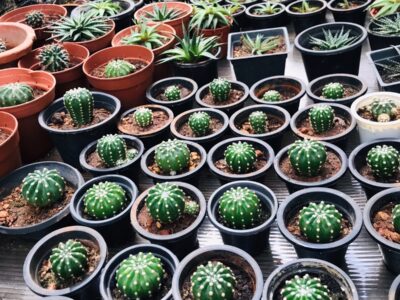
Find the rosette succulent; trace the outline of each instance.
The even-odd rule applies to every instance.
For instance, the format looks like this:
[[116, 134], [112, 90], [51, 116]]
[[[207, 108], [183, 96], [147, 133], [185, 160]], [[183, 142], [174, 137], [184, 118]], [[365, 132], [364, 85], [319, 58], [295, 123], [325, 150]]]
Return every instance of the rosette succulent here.
[[209, 85], [209, 89], [211, 94], [212, 95], [214, 100], [219, 101], [227, 101], [231, 91], [231, 84], [227, 79], [221, 78], [217, 78], [212, 81]]
[[32, 87], [27, 84], [23, 83], [15, 82], [17, 83], [11, 83], [1, 86], [0, 87], [0, 107], [7, 107], [21, 104], [25, 103], [34, 99], [34, 92]]
[[246, 173], [252, 170], [256, 161], [256, 152], [253, 146], [246, 142], [242, 142], [238, 141], [240, 142], [235, 142], [229, 145], [226, 149], [224, 153], [225, 160], [227, 164], [232, 171], [236, 173]]
[[269, 102], [277, 102], [282, 100], [283, 99], [281, 94], [276, 90], [269, 90], [265, 92], [262, 97], [262, 100]]
[[377, 122], [388, 122], [392, 120], [396, 115], [398, 107], [397, 106], [393, 100], [389, 99], [376, 99], [371, 103], [370, 108], [372, 115]]
[[104, 75], [107, 78], [114, 78], [119, 77], [126, 76], [136, 71], [136, 67], [134, 65], [127, 61], [123, 59], [115, 59], [108, 62], [105, 68]]
[[61, 71], [69, 67], [70, 61], [70, 56], [67, 50], [60, 44], [51, 44], [43, 47], [36, 58], [40, 61], [40, 65], [47, 71], [52, 72], [56, 72]]
[[169, 100], [167, 101], [176, 101], [181, 99], [181, 93], [180, 88], [176, 85], [171, 85], [166, 88], [164, 92], [165, 97]]
[[331, 99], [334, 100], [339, 99], [344, 97], [344, 86], [340, 83], [336, 82], [332, 82], [325, 85], [324, 86], [322, 90], [322, 96], [327, 99]]
[[25, 23], [29, 26], [33, 28], [39, 28], [43, 27], [45, 20], [45, 16], [42, 11], [34, 10], [25, 15]]
[[106, 166], [110, 167], [114, 167], [123, 164], [127, 161], [132, 159], [137, 155], [137, 150], [133, 149], [128, 150], [125, 140], [120, 136], [116, 134], [108, 134], [99, 139], [97, 143], [96, 150], [99, 156]]
[[309, 118], [311, 126], [316, 133], [322, 133], [327, 131], [333, 127], [335, 115], [334, 110], [331, 106], [322, 104], [323, 105], [319, 105], [312, 107], [309, 111]]
[[151, 109], [144, 107], [140, 107], [135, 111], [133, 116], [135, 121], [139, 126], [144, 128], [145, 127], [150, 126], [153, 122], [153, 113]]
[[164, 172], [172, 174], [175, 174], [183, 170], [189, 166], [190, 156], [190, 151], [188, 146], [182, 141], [175, 139], [171, 140], [165, 141], [158, 145], [155, 150], [155, 160], [159, 168]]
[[251, 113], [248, 118], [250, 125], [253, 130], [255, 134], [262, 134], [266, 132], [268, 123], [268, 119], [266, 113], [265, 113], [261, 111], [255, 111]]
[[291, 164], [294, 169], [299, 175], [304, 176], [312, 177], [317, 175], [324, 164], [327, 158], [327, 154], [325, 146], [321, 142], [317, 141], [305, 140], [297, 140], [289, 147], [288, 154]]
[[309, 274], [305, 274], [305, 275], [301, 277], [297, 275], [293, 278], [291, 280], [287, 280], [284, 286], [281, 291], [282, 299], [289, 300], [328, 300], [332, 299], [330, 295], [330, 292], [327, 286], [322, 284], [318, 277], [310, 277]]
[[209, 114], [205, 112], [201, 111], [200, 112], [196, 112], [190, 115], [188, 120], [188, 124], [191, 129], [196, 136], [205, 136], [208, 132], [210, 128], [211, 118]]
[[391, 177], [399, 171], [400, 165], [400, 155], [399, 151], [392, 146], [382, 145], [377, 145], [368, 151], [366, 160], [368, 165], [371, 169], [375, 177], [386, 179]]
[[88, 89], [84, 88], [76, 88], [69, 90], [65, 93], [63, 97], [63, 101], [64, 105], [71, 117], [75, 125], [82, 126], [90, 123], [93, 119], [94, 99], [93, 95]]
[[396, 231], [396, 232], [400, 233], [400, 204], [396, 204], [398, 205], [395, 205], [392, 211], [392, 213], [393, 225]]
[[122, 11], [122, 7], [118, 1], [106, 0], [96, 0], [88, 3], [84, 5], [84, 8], [86, 8], [92, 13], [97, 16], [104, 17], [111, 17], [116, 15]]

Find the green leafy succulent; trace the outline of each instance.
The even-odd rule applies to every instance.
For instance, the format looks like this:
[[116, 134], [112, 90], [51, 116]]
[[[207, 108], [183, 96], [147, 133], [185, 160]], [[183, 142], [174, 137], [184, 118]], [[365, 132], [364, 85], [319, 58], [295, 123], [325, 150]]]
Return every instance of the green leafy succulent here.
[[373, 16], [374, 20], [397, 12], [400, 10], [400, 2], [397, 0], [377, 0], [375, 1], [374, 1], [369, 5], [367, 9], [370, 11]]
[[324, 51], [338, 49], [351, 45], [357, 41], [362, 35], [352, 35], [350, 29], [345, 31], [343, 26], [340, 30], [335, 32], [330, 30], [326, 30], [322, 29], [323, 31], [323, 38], [319, 38], [311, 36], [309, 42], [314, 49]]
[[253, 11], [254, 14], [259, 15], [273, 15], [278, 13], [283, 10], [282, 9], [277, 3], [270, 2], [266, 2], [258, 5], [257, 6]]
[[118, 1], [106, 0], [95, 0], [97, 1], [90, 2], [85, 5], [88, 9], [88, 11], [93, 12], [95, 16], [106, 17], [111, 17], [115, 15], [116, 15], [122, 11], [122, 7]]
[[150, 26], [144, 23], [135, 29], [131, 31], [130, 35], [123, 37], [120, 44], [127, 45], [142, 45], [149, 49], [153, 49], [158, 48], [164, 45], [168, 39], [167, 37], [159, 33], [157, 29], [160, 25]]
[[315, 6], [310, 6], [309, 2], [305, 0], [303, 0], [300, 6], [294, 5], [291, 7], [292, 11], [300, 13], [310, 13], [318, 10], [321, 7]]
[[218, 4], [214, 5], [210, 5], [202, 3], [195, 6], [194, 10], [194, 14], [190, 22], [189, 27], [192, 30], [210, 29], [214, 29], [225, 26], [230, 25], [231, 21], [231, 15], [230, 11], [226, 8]]
[[396, 36], [400, 35], [400, 14], [396, 13], [395, 17], [383, 17], [379, 19], [374, 19], [372, 23], [376, 26], [370, 29], [377, 34], [385, 35], [389, 35], [392, 36], [396, 35]]
[[153, 10], [152, 12], [146, 12], [141, 18], [148, 21], [161, 22], [171, 20], [173, 20], [181, 16], [182, 12], [182, 11], [175, 8], [168, 8], [166, 4], [161, 5], [163, 6], [154, 5]]
[[229, 11], [231, 15], [233, 15], [238, 12], [241, 11], [242, 7], [240, 4], [236, 4], [236, 3], [234, 4], [226, 5], [225, 8]]
[[282, 43], [282, 38], [281, 36], [277, 36], [265, 37], [261, 34], [257, 34], [256, 38], [252, 39], [249, 35], [245, 34], [241, 36], [241, 40], [243, 47], [247, 49], [253, 55], [261, 55], [269, 51], [271, 51], [278, 48]]

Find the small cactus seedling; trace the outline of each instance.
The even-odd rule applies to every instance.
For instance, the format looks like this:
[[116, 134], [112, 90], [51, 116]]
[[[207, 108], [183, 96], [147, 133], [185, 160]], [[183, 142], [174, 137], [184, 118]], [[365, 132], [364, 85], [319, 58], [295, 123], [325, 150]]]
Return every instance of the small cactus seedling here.
[[153, 123], [153, 113], [151, 109], [144, 107], [140, 107], [135, 111], [133, 116], [135, 121], [139, 126], [143, 128], [149, 126]]
[[136, 71], [136, 67], [132, 64], [125, 60], [121, 59], [115, 59], [108, 62], [108, 63], [105, 68], [104, 75], [107, 78], [114, 78], [119, 77], [126, 76]]
[[396, 231], [396, 232], [400, 233], [400, 204], [396, 204], [398, 205], [395, 205], [392, 211], [392, 216], [394, 228]]
[[183, 170], [188, 167], [190, 159], [190, 151], [188, 146], [182, 141], [175, 139], [173, 140], [164, 141], [156, 147], [155, 152], [155, 160], [159, 168], [164, 172], [172, 174], [175, 174]]
[[291, 280], [287, 280], [284, 286], [281, 291], [282, 299], [289, 300], [331, 300], [330, 292], [327, 286], [322, 284], [318, 277], [310, 277], [309, 274], [306, 274], [302, 277], [296, 275]]
[[71, 239], [64, 242], [59, 243], [57, 247], [53, 248], [49, 259], [51, 264], [51, 268], [55, 275], [61, 279], [66, 280], [78, 277], [84, 273], [87, 267], [88, 263], [88, 253], [87, 249], [81, 242]]
[[208, 132], [210, 128], [211, 118], [209, 114], [205, 112], [196, 112], [190, 115], [188, 120], [188, 124], [191, 129], [196, 136], [205, 136]]
[[97, 219], [106, 219], [111, 217], [121, 212], [125, 206], [127, 200], [125, 191], [119, 184], [112, 182], [105, 181], [94, 185], [86, 191], [83, 201], [84, 203], [84, 211], [89, 215]]
[[231, 91], [231, 83], [227, 80], [223, 78], [217, 78], [212, 81], [209, 85], [209, 89], [212, 96], [215, 101], [227, 101]]
[[200, 206], [197, 202], [190, 200], [191, 201], [186, 201], [185, 204], [184, 213], [190, 215], [194, 216], [198, 214], [200, 210]]
[[319, 105], [312, 107], [309, 111], [309, 118], [311, 126], [316, 133], [322, 133], [327, 131], [333, 127], [335, 115], [334, 110], [331, 106], [322, 104], [324, 105]]
[[392, 120], [396, 115], [397, 111], [397, 107], [394, 101], [390, 99], [376, 99], [378, 100], [374, 100], [371, 104], [371, 112], [374, 118], [377, 122], [388, 122]]
[[297, 140], [289, 147], [288, 154], [290, 162], [292, 166], [299, 175], [312, 177], [317, 175], [324, 164], [327, 158], [327, 154], [325, 146], [321, 142], [317, 141], [303, 140]]
[[234, 273], [229, 267], [218, 261], [209, 261], [204, 265], [199, 265], [191, 277], [191, 290], [194, 300], [221, 300], [225, 299], [228, 300], [233, 299], [236, 280]]
[[388, 178], [392, 177], [395, 173], [399, 171], [400, 163], [400, 154], [398, 150], [391, 146], [383, 145], [377, 145], [369, 150], [367, 154], [367, 164], [371, 169], [374, 175], [379, 178]]
[[33, 28], [39, 28], [43, 27], [45, 20], [45, 16], [41, 11], [35, 10], [30, 12], [25, 15], [25, 23], [29, 26]]
[[254, 148], [251, 144], [244, 142], [240, 142], [230, 144], [226, 149], [224, 153], [225, 160], [231, 170], [236, 173], [246, 173], [252, 170], [254, 166], [256, 159], [256, 152]]
[[64, 94], [63, 99], [64, 105], [71, 117], [75, 125], [82, 126], [80, 125], [85, 125], [91, 122], [93, 117], [94, 102], [94, 98], [92, 94], [88, 89], [84, 88], [75, 88], [70, 90], [69, 90]]
[[266, 128], [268, 124], [268, 119], [266, 113], [265, 113], [261, 111], [255, 111], [251, 113], [248, 118], [250, 125], [253, 130], [255, 134], [262, 134], [266, 132]]
[[164, 96], [166, 97], [168, 101], [176, 101], [181, 99], [181, 91], [179, 87], [180, 86], [175, 85], [171, 85], [166, 88], [164, 92]]
[[325, 243], [330, 242], [337, 238], [340, 235], [341, 231], [342, 214], [338, 211], [334, 205], [325, 203], [322, 200], [319, 204], [312, 202], [307, 206], [303, 207], [300, 211], [299, 218], [299, 225], [301, 233], [306, 237], [309, 241], [319, 243]]
[[152, 296], [160, 290], [165, 272], [160, 259], [150, 252], [146, 253], [140, 252], [135, 255], [130, 254], [128, 258], [125, 259], [120, 263], [116, 272], [116, 287], [122, 292], [124, 296], [130, 299], [153, 299]]
[[224, 194], [220, 197], [219, 202], [219, 213], [224, 222], [228, 227], [236, 229], [242, 229], [251, 228], [255, 227], [258, 223], [261, 217], [261, 202], [259, 198], [255, 192], [247, 188], [236, 187], [238, 188], [232, 188], [224, 192]]
[[2, 53], [6, 51], [7, 50], [7, 46], [5, 41], [0, 38], [0, 53]]
[[0, 107], [7, 107], [21, 104], [25, 103], [34, 99], [34, 92], [32, 88], [28, 85], [24, 83], [10, 83], [0, 87]]
[[122, 164], [129, 160], [133, 159], [138, 152], [134, 149], [128, 150], [126, 143], [124, 139], [118, 135], [108, 134], [99, 139], [97, 143], [96, 150], [99, 156], [104, 163], [109, 167], [114, 167]]
[[67, 50], [60, 44], [51, 44], [43, 47], [36, 58], [40, 61], [40, 65], [47, 71], [52, 72], [56, 72], [61, 71], [69, 67], [70, 61], [70, 56]]
[[51, 170], [44, 168], [40, 170], [35, 170], [34, 172], [30, 173], [23, 179], [22, 186], [22, 195], [27, 202], [32, 205], [38, 207], [44, 207], [52, 204], [58, 201], [62, 198], [64, 192], [65, 186], [65, 182], [63, 177], [59, 173], [55, 168]]
[[322, 90], [322, 96], [327, 99], [331, 99], [334, 100], [339, 99], [344, 97], [344, 88], [342, 84], [337, 82], [332, 82], [325, 85]]
[[269, 102], [277, 102], [282, 100], [283, 98], [281, 94], [276, 90], [269, 90], [265, 92], [262, 97], [263, 100]]

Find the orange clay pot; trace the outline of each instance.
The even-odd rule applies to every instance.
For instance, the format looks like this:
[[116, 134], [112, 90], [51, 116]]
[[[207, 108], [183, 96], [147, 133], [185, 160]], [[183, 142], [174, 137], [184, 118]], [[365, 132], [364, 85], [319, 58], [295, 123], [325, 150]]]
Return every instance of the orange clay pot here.
[[227, 54], [227, 48], [228, 36], [230, 32], [230, 25], [227, 25], [222, 27], [214, 29], [201, 29], [200, 32], [204, 37], [217, 36], [218, 38], [218, 43], [220, 44], [221, 50], [220, 58], [225, 58]]
[[0, 140], [0, 178], [6, 175], [15, 169], [21, 166], [21, 158], [19, 144], [20, 139], [18, 129], [18, 122], [16, 118], [12, 115], [8, 113], [4, 112], [0, 112], [0, 131], [10, 134], [2, 143]]

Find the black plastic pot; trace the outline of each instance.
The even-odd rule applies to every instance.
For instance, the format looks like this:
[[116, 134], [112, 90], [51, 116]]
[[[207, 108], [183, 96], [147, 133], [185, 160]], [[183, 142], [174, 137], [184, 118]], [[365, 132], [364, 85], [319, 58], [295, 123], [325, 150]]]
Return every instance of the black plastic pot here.
[[[113, 291], [116, 287], [116, 279], [115, 281], [116, 272], [121, 262], [126, 259], [131, 255], [136, 255], [140, 252], [147, 253], [151, 253], [160, 259], [164, 269], [166, 273], [167, 273], [172, 277], [176, 270], [179, 262], [175, 255], [167, 249], [161, 246], [152, 244], [148, 245], [144, 244], [138, 244], [124, 249], [116, 254], [107, 264], [103, 270], [101, 275], [100, 282], [100, 287], [99, 287], [102, 299], [106, 300], [110, 300], [114, 299], [113, 295]], [[172, 295], [172, 289], [160, 300], [170, 300]]]
[[[239, 5], [240, 9], [239, 7], [238, 11], [237, 11], [232, 14], [233, 22], [231, 27], [230, 32], [237, 32], [242, 30], [246, 25], [246, 21], [247, 21], [245, 13], [246, 7], [245, 5]], [[228, 5], [224, 5], [224, 7], [229, 8], [230, 5], [231, 7], [231, 4], [226, 4]]]
[[299, 0], [286, 5], [286, 12], [291, 20], [293, 21], [293, 24], [296, 35], [313, 26], [321, 24], [326, 22], [326, 18], [325, 16], [327, 8], [326, 2], [321, 0], [308, 0], [309, 6], [317, 6], [320, 8], [314, 12], [306, 13], [302, 13], [296, 12], [291, 8], [294, 6], [301, 6], [303, 0]]
[[[256, 103], [282, 107], [288, 111], [292, 115], [298, 110], [300, 101], [304, 95], [306, 91], [306, 87], [304, 83], [299, 79], [295, 77], [289, 76], [275, 76], [263, 79], [262, 79], [251, 86], [250, 91], [250, 96]], [[262, 100], [263, 94], [269, 90], [277, 90], [278, 92], [283, 93], [287, 90], [295, 93], [295, 96], [286, 100], [281, 101], [277, 102], [269, 102]]]
[[[358, 300], [359, 299], [357, 290], [354, 284], [348, 275], [342, 270], [333, 264], [317, 259], [299, 259], [290, 262], [279, 267], [271, 273], [266, 281], [263, 293], [262, 300], [272, 300], [279, 299], [280, 292], [286, 281], [292, 279], [296, 275], [303, 276], [308, 273], [311, 276], [321, 278], [322, 284], [327, 285], [330, 290], [335, 293], [334, 299]], [[338, 293], [344, 295], [337, 296]]]
[[151, 243], [163, 246], [170, 250], [180, 259], [184, 257], [193, 250], [197, 249], [199, 245], [198, 243], [197, 234], [198, 230], [204, 219], [206, 214], [206, 201], [201, 191], [194, 186], [184, 182], [170, 181], [177, 185], [188, 195], [195, 201], [197, 201], [200, 207], [199, 213], [195, 221], [186, 229], [176, 233], [168, 235], [158, 235], [149, 232], [140, 226], [137, 219], [137, 213], [142, 208], [145, 203], [145, 199], [147, 196], [149, 189], [145, 190], [142, 194], [137, 197], [132, 207], [130, 216], [131, 218], [131, 223], [133, 227], [140, 236], [150, 241]]
[[[336, 22], [317, 25], [301, 32], [295, 39], [295, 46], [301, 53], [307, 76], [310, 81], [318, 77], [325, 75], [337, 73], [342, 73], [358, 75], [362, 45], [367, 36], [366, 30], [361, 26], [356, 24], [343, 22]], [[343, 28], [346, 33], [349, 29], [353, 36], [361, 36], [358, 40], [352, 44], [339, 49], [323, 51], [313, 50], [309, 42], [310, 40], [310, 36], [318, 38], [323, 38], [323, 30], [329, 30], [334, 33], [341, 30]]]
[[349, 22], [357, 24], [364, 26], [366, 16], [367, 8], [373, 0], [357, 0], [349, 1], [349, 3], [353, 2], [360, 3], [360, 5], [354, 8], [346, 9], [338, 8], [338, 4], [342, 2], [342, 0], [331, 0], [328, 4], [328, 8], [333, 15], [335, 22]]
[[[138, 194], [138, 190], [134, 182], [126, 177], [118, 175], [105, 175], [103, 176], [99, 176], [92, 179], [87, 182], [75, 192], [70, 204], [71, 215], [76, 222], [80, 225], [89, 227], [95, 229], [104, 237], [108, 244], [123, 244], [133, 241], [135, 235], [130, 224], [130, 219], [129, 214], [132, 206]], [[88, 218], [84, 213], [84, 197], [88, 189], [89, 189], [95, 184], [106, 181], [116, 183], [119, 185], [125, 190], [128, 203], [124, 210], [112, 217], [104, 220], [99, 220], [92, 218]]]
[[251, 6], [259, 2], [259, 0], [248, 0], [242, 1], [238, 0], [240, 1], [225, 0], [226, 3], [229, 4], [235, 5], [239, 4], [245, 6], [246, 8]]
[[[35, 244], [26, 257], [23, 267], [23, 275], [25, 283], [35, 294], [42, 296], [65, 296], [83, 300], [86, 299], [93, 299], [99, 296], [98, 286], [100, 274], [102, 269], [105, 265], [108, 253], [107, 246], [102, 236], [96, 231], [90, 228], [82, 226], [71, 226], [62, 228], [52, 232], [41, 239]], [[70, 239], [76, 239], [87, 240], [95, 244], [99, 249], [99, 261], [94, 271], [80, 282], [70, 287], [58, 290], [42, 288], [39, 281], [38, 271], [44, 260], [50, 256], [52, 248], [56, 247], [61, 242], [65, 242]]]
[[[208, 216], [211, 222], [219, 231], [225, 244], [237, 247], [252, 255], [256, 255], [261, 253], [267, 247], [268, 243], [270, 228], [274, 223], [278, 206], [278, 201], [273, 191], [261, 183], [249, 181], [238, 181], [234, 182], [228, 183], [215, 190], [208, 200], [207, 211]], [[237, 187], [245, 187], [255, 192], [261, 201], [263, 207], [268, 213], [269, 218], [261, 224], [253, 228], [247, 229], [234, 229], [230, 228], [218, 221], [219, 198], [228, 190]]]
[[[374, 32], [374, 29], [378, 27], [377, 26], [374, 21], [372, 18], [366, 27], [368, 33], [368, 37], [371, 50], [376, 50], [384, 48], [390, 47], [393, 45], [395, 46], [400, 44], [400, 34], [398, 35], [385, 35]], [[395, 13], [395, 14], [388, 15], [383, 18], [389, 18], [393, 20], [399, 18], [400, 14], [399, 13]]]
[[100, 92], [92, 92], [94, 99], [94, 108], [104, 108], [111, 112], [109, 118], [100, 123], [84, 128], [69, 130], [62, 130], [50, 127], [49, 124], [54, 113], [61, 112], [66, 112], [62, 97], [56, 100], [40, 113], [38, 120], [41, 127], [47, 131], [51, 138], [63, 161], [71, 165], [80, 168], [79, 157], [81, 150], [92, 142], [97, 140], [103, 136], [103, 135], [115, 132], [117, 115], [118, 115], [121, 107], [120, 101], [115, 96]]
[[[288, 33], [286, 27], [278, 27], [280, 28], [265, 29], [235, 33], [230, 33], [228, 40], [228, 49], [227, 58], [232, 65], [237, 80], [243, 82], [249, 86], [264, 78], [276, 75], [283, 75], [285, 71], [286, 60], [290, 46], [289, 45]], [[284, 37], [286, 46], [286, 50], [278, 53], [248, 56], [246, 57], [234, 57], [233, 51], [235, 46], [239, 44], [243, 34], [247, 34], [250, 38], [254, 39], [258, 34], [262, 34], [265, 38], [267, 37], [280, 35]], [[259, 67], [261, 66], [269, 66], [267, 67]]]
[[400, 297], [400, 275], [396, 277], [391, 286], [389, 291], [389, 295], [388, 300], [398, 300]]
[[[8, 195], [16, 187], [21, 184], [23, 179], [30, 173], [44, 168], [51, 169], [56, 169], [69, 185], [71, 185], [76, 190], [84, 184], [84, 180], [79, 171], [69, 165], [61, 162], [49, 161], [44, 161], [26, 165], [14, 171], [5, 177], [0, 182], [0, 199], [1, 199]], [[33, 225], [22, 227], [12, 227], [0, 226], [0, 233], [8, 235], [17, 235], [22, 238], [32, 240], [39, 240], [46, 234], [56, 229], [70, 224], [72, 220], [69, 216], [70, 209], [69, 205], [50, 218], [40, 223]]]
[[179, 265], [177, 270], [174, 275], [172, 285], [173, 300], [183, 300], [180, 290], [185, 279], [193, 273], [197, 266], [204, 264], [211, 260], [213, 261], [217, 260], [229, 266], [242, 269], [247, 272], [255, 286], [253, 297], [248, 300], [259, 300], [262, 294], [263, 276], [260, 268], [256, 261], [246, 252], [236, 247], [225, 245], [216, 245], [212, 246], [203, 247], [191, 253], [183, 259]]
[[280, 3], [275, 4], [280, 7], [281, 11], [275, 14], [271, 15], [265, 14], [267, 15], [257, 15], [252, 12], [256, 9], [264, 5], [260, 3], [258, 4], [254, 4], [248, 7], [245, 12], [247, 20], [248, 29], [262, 29], [280, 27], [286, 25], [287, 21], [287, 16], [284, 5]]

